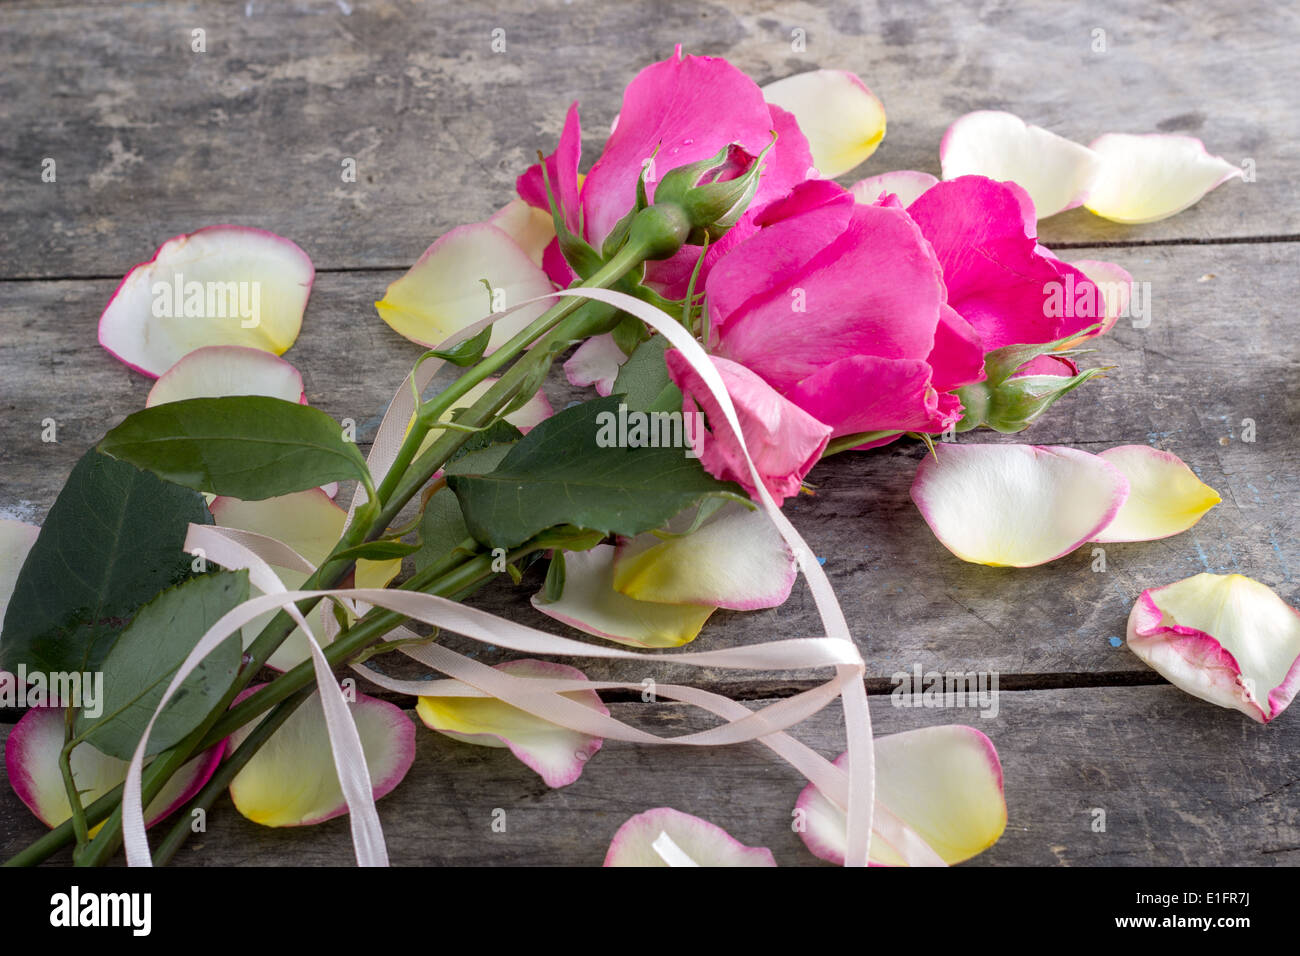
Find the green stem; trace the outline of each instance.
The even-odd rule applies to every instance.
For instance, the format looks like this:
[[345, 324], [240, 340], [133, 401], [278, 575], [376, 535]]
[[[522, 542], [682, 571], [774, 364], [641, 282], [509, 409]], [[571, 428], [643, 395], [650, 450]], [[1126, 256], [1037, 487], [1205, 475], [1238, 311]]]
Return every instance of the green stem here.
[[[485, 425], [506, 405], [532, 373], [535, 360], [551, 362], [554, 352], [563, 342], [583, 337], [581, 327], [562, 322], [584, 303], [580, 297], [568, 297], [549, 310], [506, 345], [459, 379], [421, 410], [421, 416], [436, 420], [473, 386], [504, 366], [512, 351], [517, 354], [532, 341], [538, 342], [529, 354], [523, 356], [476, 402], [459, 419], [460, 424], [476, 427]], [[386, 528], [406, 504], [468, 439], [468, 434], [451, 432], [441, 436], [413, 463], [399, 483], [385, 492], [386, 480], [379, 493], [383, 504], [378, 523]], [[644, 248], [629, 243], [583, 284], [582, 288], [606, 288], [616, 283], [645, 260]]]
[[65, 708], [65, 743], [61, 749], [58, 762], [70, 808], [72, 822], [78, 850], [89, 844], [89, 834], [85, 813], [70, 765], [71, 754], [78, 741], [73, 735], [73, 725], [76, 711], [71, 705]]
[[206, 814], [215, 800], [258, 751], [284, 723], [299, 705], [311, 696], [311, 688], [303, 688], [282, 703], [254, 728], [234, 752], [225, 758], [205, 785], [192, 801], [185, 807], [153, 854], [154, 866], [161, 866], [169, 862], [193, 831], [192, 822], [195, 810], [201, 810]]

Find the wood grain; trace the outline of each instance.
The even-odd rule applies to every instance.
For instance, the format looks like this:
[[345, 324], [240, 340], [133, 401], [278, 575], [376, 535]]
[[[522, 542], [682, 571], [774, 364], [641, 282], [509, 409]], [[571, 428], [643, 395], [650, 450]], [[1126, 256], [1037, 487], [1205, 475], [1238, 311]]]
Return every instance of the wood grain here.
[[[95, 322], [120, 276], [169, 236], [224, 221], [265, 227], [299, 241], [319, 269], [302, 336], [287, 357], [303, 372], [309, 400], [337, 418], [353, 418], [363, 445], [418, 350], [379, 322], [371, 303], [440, 233], [498, 209], [536, 150], [552, 146], [569, 102], [581, 99], [589, 167], [634, 71], [673, 50], [726, 56], [761, 82], [819, 67], [856, 70], [886, 103], [891, 128], [876, 157], [842, 181], [896, 168], [939, 172], [938, 141], [951, 120], [972, 109], [1005, 109], [1083, 143], [1106, 131], [1191, 133], [1232, 162], [1254, 161], [1258, 181], [1229, 183], [1172, 220], [1121, 227], [1075, 209], [1039, 224], [1045, 242], [1068, 259], [1109, 258], [1133, 272], [1153, 306], [1149, 327], [1123, 322], [1083, 362], [1113, 367], [1019, 437], [963, 436], [1097, 449], [1142, 442], [1180, 454], [1225, 500], [1191, 532], [1162, 542], [1106, 546], [1106, 572], [1094, 572], [1091, 548], [1035, 570], [998, 570], [962, 564], [937, 544], [907, 496], [921, 449], [911, 444], [828, 459], [811, 474], [818, 495], [788, 503], [787, 512], [823, 559], [867, 660], [878, 733], [952, 721], [976, 724], [996, 742], [1006, 768], [1009, 830], [978, 865], [1300, 864], [1300, 723], [1289, 713], [1266, 729], [1165, 686], [1116, 640], [1138, 592], [1204, 570], [1246, 572], [1295, 604], [1300, 480], [1294, 261], [1300, 248], [1300, 174], [1294, 105], [1300, 13], [1265, 1], [1172, 3], [804, 2], [411, 2], [403, 0], [92, 3], [60, 0], [0, 6], [0, 516], [40, 522], [79, 454], [143, 401], [150, 384], [95, 345]], [[771, 846], [782, 866], [816, 863], [789, 828], [799, 778], [756, 745], [707, 751], [608, 744], [577, 784], [554, 792], [506, 753], [461, 745], [422, 729], [411, 776], [379, 805], [395, 863], [596, 864], [624, 818], [661, 804], [706, 816], [749, 844]], [[304, 865], [350, 862], [346, 821], [295, 831], [256, 828], [223, 802], [178, 864]], [[889, 707], [890, 674], [921, 669], [996, 671], [1001, 681], [999, 717]], [[719, 612], [693, 647], [700, 649], [816, 633], [817, 618], [802, 584], [783, 608], [746, 614]], [[698, 682], [753, 701], [807, 686], [812, 675], [690, 672], [649, 662], [633, 679]], [[484, 607], [560, 632], [527, 604], [541, 577], [532, 572], [522, 587], [494, 586], [474, 599]], [[0, 786], [0, 858], [42, 832], [8, 786]], [[615, 711], [661, 731], [704, 726], [682, 705], [614, 702]], [[841, 716], [828, 709], [797, 732], [829, 757], [842, 747]], [[546, 387], [557, 408], [575, 394], [556, 379]], [[507, 833], [490, 832], [492, 809], [507, 811]], [[56, 419], [58, 443], [40, 441], [43, 419]], [[357, 159], [358, 182], [342, 182], [341, 161]], [[57, 183], [40, 182], [44, 158], [57, 161]], [[448, 641], [492, 662], [500, 651]], [[192, 30], [204, 29], [207, 52], [191, 51]], [[1106, 832], [1091, 830], [1095, 807], [1107, 811]], [[505, 30], [506, 51], [491, 51], [495, 29]], [[629, 676], [592, 663], [591, 677]], [[804, 31], [806, 51], [791, 49], [792, 31]]]
[[[1300, 723], [1282, 720], [1266, 728], [1165, 686], [1000, 693], [998, 716], [986, 720], [971, 712], [893, 708], [888, 697], [872, 697], [873, 719], [880, 734], [939, 724], [968, 723], [987, 734], [1001, 754], [1009, 823], [1001, 840], [969, 865], [1083, 866], [1244, 864], [1300, 865], [1300, 806], [1293, 791], [1300, 782]], [[403, 784], [377, 804], [394, 865], [600, 865], [615, 829], [632, 814], [666, 805], [710, 819], [747, 844], [769, 846], [781, 866], [818, 865], [791, 828], [791, 811], [804, 780], [758, 744], [722, 748], [648, 747], [607, 742], [576, 783], [554, 791], [507, 752], [457, 743], [419, 725], [416, 762]], [[178, 865], [304, 866], [349, 864], [353, 858], [346, 819], [307, 828], [271, 830], [244, 820], [224, 796], [208, 816], [208, 832], [194, 838], [174, 861]], [[710, 725], [683, 704], [613, 704], [613, 713], [658, 733], [681, 734]], [[0, 789], [0, 859], [40, 834], [41, 827], [6, 786]], [[801, 725], [795, 735], [830, 758], [843, 750], [841, 715], [832, 707]], [[506, 832], [492, 832], [493, 811], [504, 811]], [[1097, 809], [1105, 810], [1105, 832], [1093, 831]]]
[[[242, 3], [8, 4], [2, 15], [0, 93], [6, 128], [0, 159], [6, 214], [0, 222], [0, 261], [5, 277], [117, 277], [168, 237], [219, 221], [261, 226], [299, 241], [321, 268], [400, 267], [413, 262], [434, 237], [456, 224], [482, 219], [503, 203], [536, 150], [552, 146], [570, 101], [581, 99], [589, 165], [635, 71], [682, 45], [690, 52], [726, 56], [761, 82], [822, 66], [854, 70], [884, 99], [891, 128], [879, 152], [856, 175], [911, 168], [938, 173], [938, 142], [949, 123], [974, 108], [1006, 109], [1083, 143], [1107, 131], [1190, 133], [1235, 164], [1253, 159], [1258, 181], [1230, 184], [1174, 219], [1142, 227], [1117, 226], [1078, 209], [1043, 223], [1047, 240], [1083, 243], [1300, 235], [1300, 162], [1282, 131], [1292, 129], [1297, 11], [1263, 0], [1230, 4], [1133, 4], [1118, 0], [1073, 4], [805, 2], [703, 3], [687, 0], [654, 3], [541, 0], [535, 3], [247, 2]], [[357, 160], [357, 182], [342, 182], [342, 159]], [[40, 180], [44, 158], [57, 161], [57, 183]], [[194, 29], [205, 30], [206, 53], [191, 51]], [[1092, 52], [1096, 30], [1105, 31], [1106, 53]], [[490, 47], [495, 29], [504, 30], [505, 52]], [[791, 49], [794, 30], [803, 30], [806, 52]]]
[[[882, 679], [914, 667], [986, 669], [1036, 682], [1045, 675], [1131, 675], [1128, 679], [1155, 679], [1126, 649], [1113, 647], [1138, 592], [1203, 570], [1243, 572], [1293, 596], [1300, 478], [1294, 436], [1300, 428], [1289, 270], [1298, 244], [1282, 243], [1110, 250], [1079, 249], [1074, 259], [1108, 254], [1150, 287], [1150, 327], [1123, 322], [1083, 361], [1116, 368], [1060, 402], [1025, 434], [1003, 438], [984, 431], [961, 440], [1002, 440], [1071, 445], [1091, 450], [1132, 443], [1156, 445], [1182, 456], [1225, 500], [1192, 531], [1164, 541], [1106, 546], [1106, 572], [1094, 572], [1091, 547], [1035, 569], [994, 569], [962, 563], [938, 544], [907, 495], [922, 449], [914, 443], [832, 457], [811, 472], [817, 495], [788, 503], [787, 511], [825, 564], [864, 651], [872, 675]], [[0, 283], [0, 411], [0, 514], [39, 523], [80, 454], [121, 418], [143, 405], [151, 381], [131, 371], [94, 344], [94, 325], [114, 283], [78, 280]], [[371, 305], [398, 272], [323, 274], [315, 286], [299, 342], [285, 356], [303, 371], [309, 400], [337, 418], [353, 418], [362, 441], [372, 438], [385, 404], [421, 349], [391, 332]], [[816, 633], [816, 612], [801, 582], [790, 601], [776, 610], [717, 614], [695, 644], [702, 648]], [[517, 589], [504, 580], [476, 599], [481, 606], [559, 630], [527, 603], [541, 581], [536, 573]], [[726, 672], [706, 675], [710, 681], [769, 693], [807, 682], [790, 674], [745, 676]], [[556, 408], [575, 394], [558, 374], [548, 386]], [[58, 422], [58, 444], [40, 441], [45, 418]], [[1241, 441], [1245, 418], [1256, 420], [1255, 442]], [[664, 680], [688, 679], [683, 671], [667, 668]]]

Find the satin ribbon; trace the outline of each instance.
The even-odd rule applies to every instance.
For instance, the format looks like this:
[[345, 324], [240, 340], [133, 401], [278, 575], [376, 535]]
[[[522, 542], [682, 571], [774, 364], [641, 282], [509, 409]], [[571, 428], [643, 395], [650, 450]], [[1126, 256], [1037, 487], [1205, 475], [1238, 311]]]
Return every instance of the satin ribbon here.
[[[266, 558], [284, 567], [312, 566], [289, 547], [265, 536], [193, 524], [185, 546], [228, 568], [245, 568], [262, 594], [237, 607], [212, 626], [177, 670], [144, 731], [129, 766], [123, 793], [123, 837], [129, 865], [150, 865], [141, 798], [141, 776], [149, 735], [159, 713], [192, 670], [231, 634], [267, 610], [286, 608], [307, 637], [325, 712], [333, 758], [350, 814], [358, 864], [385, 865], [387, 858], [360, 741], [343, 697], [309, 625], [294, 605], [300, 599], [319, 596], [341, 601], [356, 614], [372, 604], [487, 643], [535, 654], [668, 661], [700, 666], [752, 669], [835, 667], [836, 677], [818, 687], [754, 711], [723, 696], [688, 687], [664, 685], [663, 694], [725, 717], [724, 725], [676, 738], [661, 738], [607, 717], [563, 695], [567, 688], [638, 687], [642, 684], [572, 682], [513, 677], [434, 644], [403, 649], [408, 655], [452, 677], [452, 681], [418, 682], [425, 697], [468, 686], [564, 727], [607, 738], [646, 743], [711, 746], [757, 739], [785, 758], [846, 812], [847, 839], [846, 865], [866, 865], [873, 831], [874, 754], [864, 682], [865, 667], [826, 575], [807, 544], [773, 502], [746, 447], [734, 405], [707, 353], [679, 323], [662, 311], [624, 293], [597, 289], [568, 289], [531, 299], [481, 320], [441, 344], [440, 351], [453, 347], [511, 311], [553, 298], [571, 296], [602, 301], [639, 317], [681, 351], [712, 393], [745, 458], [760, 503], [785, 539], [807, 581], [828, 636], [714, 651], [647, 655], [558, 637], [437, 596], [393, 589], [335, 589], [327, 591], [285, 591]], [[443, 363], [430, 358], [409, 374], [389, 405], [367, 460], [374, 482], [379, 485], [391, 467], [415, 412], [414, 392], [423, 392]], [[782, 731], [823, 708], [837, 696], [841, 697], [846, 723], [848, 774]], [[883, 806], [874, 827], [909, 863], [943, 865], [935, 851]], [[366, 493], [358, 487], [347, 519], [350, 523]], [[327, 642], [338, 628], [330, 614], [324, 617]], [[396, 636], [414, 636], [404, 628]]]

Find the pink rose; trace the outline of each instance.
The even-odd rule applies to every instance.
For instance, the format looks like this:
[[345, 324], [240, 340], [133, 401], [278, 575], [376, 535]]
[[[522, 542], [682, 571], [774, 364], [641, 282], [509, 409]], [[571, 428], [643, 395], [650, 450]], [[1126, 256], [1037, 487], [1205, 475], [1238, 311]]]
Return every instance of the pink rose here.
[[830, 181], [809, 181], [795, 188], [788, 198], [771, 203], [756, 219], [758, 230], [716, 262], [706, 282], [712, 351], [755, 372], [783, 396], [832, 428], [834, 436], [876, 431], [943, 431], [960, 416], [960, 402], [946, 391], [982, 378], [982, 347], [968, 325], [948, 305], [941, 264], [913, 220], [896, 202], [871, 205], [856, 204], [851, 194]]
[[[785, 498], [797, 494], [803, 477], [821, 457], [831, 435], [831, 428], [785, 399], [753, 371], [723, 358], [713, 358], [737, 413], [746, 446], [769, 494], [779, 506]], [[720, 407], [700, 376], [678, 350], [666, 351], [665, 360], [670, 377], [683, 393], [683, 414], [705, 413], [709, 429], [694, 429], [695, 449], [704, 468], [716, 478], [737, 482], [753, 496], [758, 493], [734, 432], [727, 424]]]

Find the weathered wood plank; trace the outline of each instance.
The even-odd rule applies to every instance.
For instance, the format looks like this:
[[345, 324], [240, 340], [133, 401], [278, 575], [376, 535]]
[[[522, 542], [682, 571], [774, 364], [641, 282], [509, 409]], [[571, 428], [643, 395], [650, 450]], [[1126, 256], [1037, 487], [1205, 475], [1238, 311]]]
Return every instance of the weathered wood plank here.
[[[762, 82], [819, 66], [858, 71], [885, 101], [892, 123], [883, 147], [859, 175], [901, 167], [938, 171], [938, 142], [948, 123], [969, 109], [1002, 108], [1084, 142], [1108, 130], [1190, 132], [1235, 163], [1253, 159], [1259, 181], [1231, 184], [1172, 220], [1141, 227], [1117, 227], [1079, 209], [1043, 223], [1046, 240], [1088, 242], [1300, 235], [1300, 161], [1279, 132], [1293, 129], [1294, 52], [1300, 20], [1267, 0], [1248, 0], [1230, 5], [1134, 5], [1117, 0], [1066, 6], [1039, 1], [1008, 6], [978, 2], [863, 5], [857, 2], [657, 3], [536, 3], [266, 2], [241, 3], [7, 4], [0, 42], [0, 93], [6, 133], [0, 155], [6, 214], [0, 222], [0, 277], [117, 276], [168, 237], [207, 224], [233, 221], [268, 228], [297, 240], [322, 268], [405, 266], [451, 225], [483, 218], [509, 198], [515, 178], [538, 149], [551, 146], [570, 100], [583, 100], [589, 164], [634, 72], [682, 43], [689, 51], [727, 56]], [[344, 158], [357, 160], [357, 182], [340, 177]], [[56, 161], [57, 183], [42, 183], [42, 162]], [[194, 29], [205, 30], [206, 53], [191, 50]], [[505, 52], [490, 47], [496, 29], [504, 30]], [[1105, 32], [1106, 53], [1092, 52], [1098, 30]], [[795, 30], [805, 37], [806, 51], [791, 49]]]
[[[944, 723], [968, 723], [989, 734], [1004, 764], [1009, 823], [1001, 842], [973, 862], [984, 865], [1300, 865], [1300, 806], [1292, 791], [1300, 777], [1300, 723], [1289, 713], [1267, 729], [1166, 686], [1001, 693], [997, 717], [983, 720], [976, 712], [894, 708], [887, 697], [872, 697], [872, 712], [879, 734]], [[663, 804], [710, 819], [750, 845], [768, 845], [782, 866], [816, 864], [791, 829], [791, 810], [803, 780], [757, 744], [715, 749], [647, 747], [607, 743], [575, 785], [552, 791], [507, 752], [460, 744], [419, 727], [417, 762], [401, 786], [378, 804], [395, 865], [598, 865], [617, 826], [637, 812]], [[266, 830], [247, 821], [223, 798], [209, 816], [207, 832], [183, 849], [178, 864], [303, 866], [351, 862], [350, 839], [346, 820], [299, 830]], [[680, 704], [613, 704], [615, 713], [660, 733], [679, 734], [709, 725]], [[0, 858], [12, 854], [42, 831], [6, 785], [0, 788]], [[844, 746], [840, 714], [830, 708], [802, 725], [796, 735], [830, 757]], [[506, 833], [492, 832], [493, 810], [505, 811]], [[1105, 811], [1105, 832], [1092, 831], [1096, 808]]]
[[[1300, 424], [1289, 288], [1296, 243], [1108, 250], [1148, 286], [1152, 304], [1149, 328], [1122, 321], [1086, 361], [1118, 368], [1053, 407], [1044, 420], [1013, 440], [1070, 444], [1094, 450], [1126, 443], [1152, 443], [1181, 455], [1226, 499], [1191, 532], [1162, 542], [1106, 546], [1106, 572], [1094, 573], [1090, 548], [1036, 570], [1001, 570], [963, 564], [937, 544], [907, 495], [921, 448], [909, 445], [831, 458], [811, 473], [818, 495], [789, 502], [787, 510], [825, 564], [864, 649], [872, 674], [883, 678], [919, 663], [926, 669], [975, 668], [1011, 675], [1150, 673], [1125, 649], [1113, 647], [1139, 590], [1205, 570], [1247, 572], [1293, 599], [1300, 475], [1295, 437]], [[108, 280], [0, 283], [0, 514], [40, 522], [77, 457], [117, 421], [142, 405], [150, 383], [94, 345], [94, 323], [114, 284]], [[309, 399], [337, 418], [355, 418], [362, 440], [373, 435], [381, 410], [420, 349], [392, 333], [375, 315], [372, 302], [396, 273], [322, 274], [313, 293], [300, 342], [286, 356], [304, 372]], [[695, 645], [702, 648], [816, 633], [819, 621], [801, 584], [787, 605], [771, 611], [717, 614]], [[532, 574], [521, 589], [494, 585], [479, 598], [481, 605], [542, 626], [559, 628], [527, 604], [540, 579]], [[724, 673], [707, 679], [758, 690], [790, 686], [790, 676]], [[42, 419], [58, 421], [59, 444], [41, 442]], [[557, 408], [571, 392], [561, 381], [549, 385]], [[1242, 442], [1241, 421], [1256, 421], [1256, 442]], [[1078, 258], [1101, 255], [1105, 250], [1078, 250]], [[662, 679], [693, 679], [679, 670]]]

